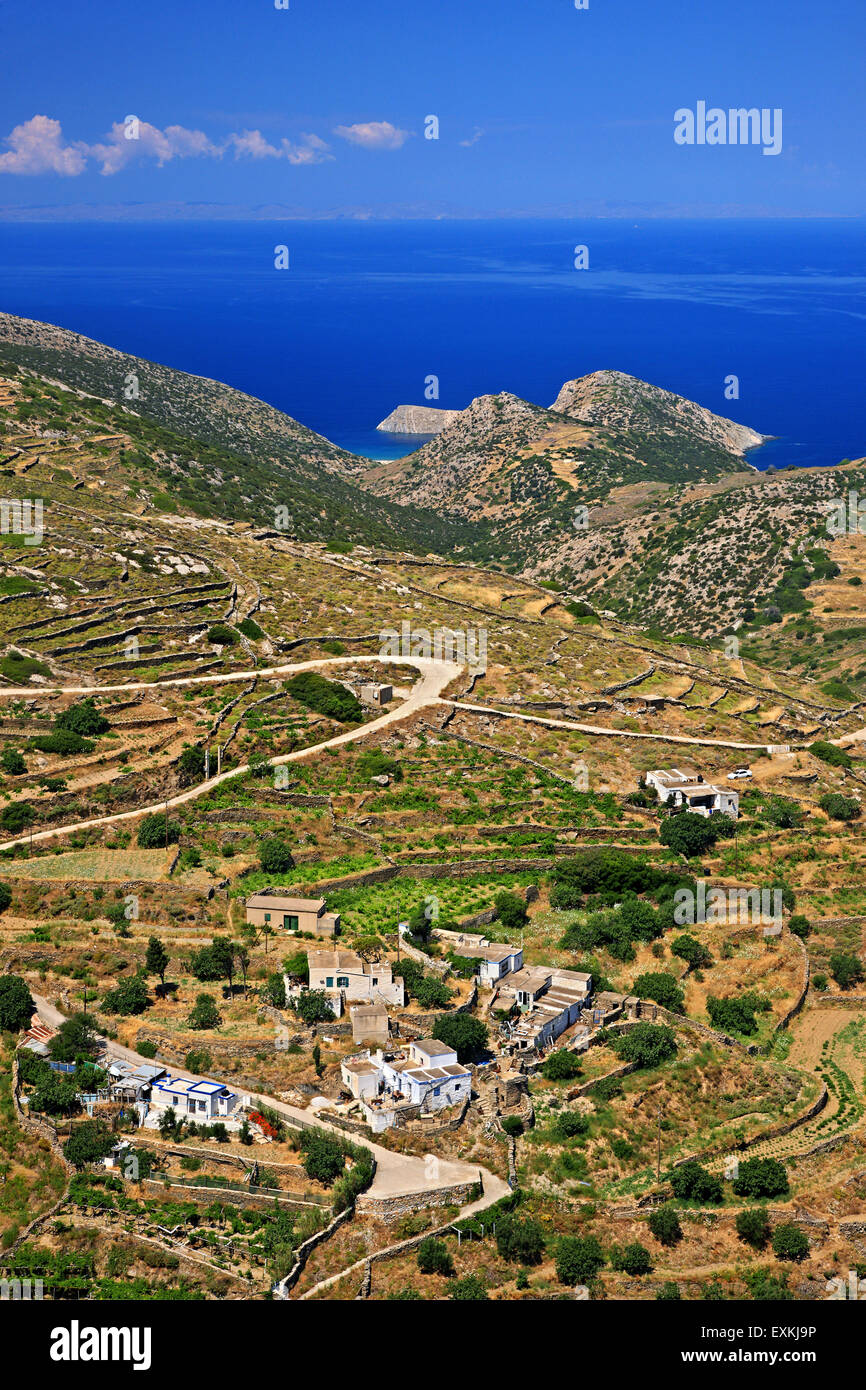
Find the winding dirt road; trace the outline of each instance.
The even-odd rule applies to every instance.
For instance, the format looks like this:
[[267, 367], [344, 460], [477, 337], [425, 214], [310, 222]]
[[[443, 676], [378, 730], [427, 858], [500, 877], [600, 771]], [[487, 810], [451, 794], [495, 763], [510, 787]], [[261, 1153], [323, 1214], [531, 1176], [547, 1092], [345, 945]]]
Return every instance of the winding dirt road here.
[[[405, 1197], [429, 1193], [458, 1184], [480, 1181], [484, 1190], [482, 1196], [462, 1209], [461, 1215], [470, 1215], [485, 1208], [509, 1193], [509, 1186], [502, 1178], [477, 1164], [441, 1159], [434, 1154], [420, 1157], [398, 1153], [363, 1137], [350, 1135], [316, 1116], [315, 1112], [301, 1109], [268, 1095], [246, 1091], [253, 1106], [265, 1105], [296, 1125], [307, 1126], [311, 1124], [368, 1148], [376, 1159], [376, 1172], [368, 1194], [375, 1198]], [[43, 996], [32, 994], [39, 1016], [49, 1026], [58, 1028], [67, 1017]], [[152, 1060], [119, 1043], [108, 1041], [109, 1056], [131, 1062], [136, 1066], [152, 1064]], [[215, 1081], [214, 1077], [194, 1073], [182, 1067], [170, 1065], [171, 1076], [199, 1081]]]
[[[458, 663], [432, 658], [388, 656], [388, 664], [411, 666], [421, 672], [421, 678], [401, 705], [376, 719], [316, 745], [270, 759], [270, 766], [277, 766], [311, 757], [325, 750], [364, 738], [422, 709], [439, 702], [440, 693], [464, 670]], [[42, 694], [72, 694], [86, 696], [249, 681], [254, 675], [263, 679], [284, 677], [325, 666], [383, 662], [380, 656], [344, 656], [311, 661], [303, 663], [227, 673], [221, 676], [197, 676], [109, 686], [73, 686], [39, 687]], [[1, 843], [0, 850], [37, 843], [86, 829], [119, 823], [175, 807], [202, 796], [231, 779], [243, 776], [249, 771], [249, 764], [242, 764], [159, 802], [129, 811], [111, 814], [18, 837]], [[33, 695], [33, 687], [0, 688], [0, 697]]]
[[[474, 714], [538, 724], [555, 729], [628, 740], [646, 740], [672, 744], [766, 753], [770, 745], [652, 732], [624, 730], [552, 718], [442, 697], [442, 691], [465, 670], [458, 662], [412, 656], [388, 656], [388, 663], [413, 667], [422, 675], [405, 702], [377, 719], [318, 744], [270, 759], [268, 764], [276, 766], [312, 757], [325, 750], [364, 738], [427, 707], [444, 706]], [[93, 686], [42, 686], [39, 693], [88, 696], [155, 691], [174, 688], [246, 682], [255, 677], [262, 679], [278, 678], [323, 667], [382, 662], [383, 657], [361, 655], [323, 658], [306, 662], [211, 675], [168, 678], [155, 681]], [[250, 769], [246, 763], [195, 785], [168, 799], [130, 811], [106, 815], [26, 835], [0, 843], [0, 850], [42, 842], [78, 831], [131, 820], [188, 802], [204, 795], [230, 779], [245, 775]], [[34, 695], [33, 687], [0, 687], [0, 699]], [[840, 744], [866, 738], [866, 729], [837, 740]]]

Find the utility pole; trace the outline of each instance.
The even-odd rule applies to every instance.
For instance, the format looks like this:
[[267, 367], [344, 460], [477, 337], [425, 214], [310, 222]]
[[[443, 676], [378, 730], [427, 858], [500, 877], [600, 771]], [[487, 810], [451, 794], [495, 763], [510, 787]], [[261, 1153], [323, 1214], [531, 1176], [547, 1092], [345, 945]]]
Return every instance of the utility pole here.
[[210, 749], [208, 744], [205, 750], [205, 781], [209, 780], [210, 772]]

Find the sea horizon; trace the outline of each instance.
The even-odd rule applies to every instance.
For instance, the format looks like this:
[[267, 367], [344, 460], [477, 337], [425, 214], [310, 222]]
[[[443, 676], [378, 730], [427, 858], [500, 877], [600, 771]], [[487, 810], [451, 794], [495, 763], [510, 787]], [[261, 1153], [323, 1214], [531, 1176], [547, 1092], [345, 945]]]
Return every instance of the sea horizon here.
[[[376, 431], [377, 424], [402, 403], [463, 410], [478, 395], [506, 391], [549, 407], [564, 381], [602, 369], [623, 370], [771, 437], [746, 460], [755, 467], [825, 466], [866, 453], [866, 412], [860, 403], [865, 277], [859, 270], [857, 222], [849, 219], [581, 220], [501, 219], [420, 221], [166, 222], [0, 222], [0, 277], [3, 310], [79, 332], [125, 352], [228, 384], [266, 401], [347, 450], [383, 462], [407, 453], [407, 441]], [[274, 269], [276, 246], [288, 247], [289, 269]], [[577, 246], [587, 247], [588, 270], [574, 269]]]

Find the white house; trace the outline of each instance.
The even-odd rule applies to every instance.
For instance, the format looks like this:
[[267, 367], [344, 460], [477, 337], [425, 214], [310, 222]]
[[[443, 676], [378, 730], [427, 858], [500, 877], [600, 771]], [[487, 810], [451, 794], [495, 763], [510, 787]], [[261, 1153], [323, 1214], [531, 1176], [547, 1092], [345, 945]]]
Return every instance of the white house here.
[[502, 990], [496, 1002], [501, 1008], [512, 998], [521, 1012], [520, 1020], [511, 1027], [508, 1040], [510, 1048], [518, 1051], [534, 1047], [540, 1049], [548, 1045], [578, 1021], [592, 994], [592, 977], [589, 973], [544, 967], [530, 967], [521, 970], [508, 980], [506, 989]]
[[479, 942], [458, 937], [447, 942], [454, 955], [467, 957], [476, 961], [476, 972], [479, 982], [492, 985], [512, 973], [521, 969], [523, 965], [523, 951], [521, 947], [500, 943]]
[[342, 1002], [381, 1002], [387, 1005], [402, 1006], [406, 1000], [402, 977], [394, 978], [391, 965], [388, 961], [367, 962], [354, 951], [338, 950], [309, 950], [307, 954], [309, 971], [309, 989], [322, 991], [331, 996], [338, 995]]
[[368, 1051], [365, 1055], [343, 1059], [341, 1063], [341, 1075], [343, 1084], [355, 1099], [375, 1098], [379, 1093], [381, 1078], [381, 1068]]
[[423, 1112], [432, 1113], [461, 1103], [471, 1095], [471, 1072], [457, 1060], [457, 1054], [450, 1046], [435, 1039], [424, 1039], [409, 1044], [405, 1052], [386, 1058], [380, 1049], [373, 1055], [369, 1052], [345, 1060], [340, 1064], [343, 1084], [353, 1097], [362, 1102], [366, 1121], [376, 1133], [394, 1125], [401, 1113], [419, 1107]]
[[708, 818], [715, 813], [724, 814], [735, 820], [738, 816], [739, 794], [735, 791], [705, 781], [703, 775], [690, 769], [672, 768], [648, 772], [645, 778], [647, 785], [653, 787], [662, 803], [685, 808], [690, 811]]
[[126, 1060], [115, 1058], [110, 1063], [107, 1069], [113, 1099], [139, 1101], [149, 1098], [153, 1085], [167, 1076], [167, 1069], [157, 1064], [141, 1064], [137, 1066]]
[[168, 1077], [163, 1080], [154, 1083], [151, 1089], [150, 1103], [153, 1108], [165, 1110], [172, 1107], [178, 1116], [204, 1123], [231, 1117], [239, 1102], [239, 1097], [222, 1084], [217, 1082]]
[[409, 1043], [408, 1054], [392, 1061], [382, 1061], [381, 1070], [386, 1094], [404, 1097], [414, 1104], [423, 1105], [425, 1109], [433, 1111], [460, 1103], [471, 1092], [471, 1073], [466, 1067], [458, 1063], [456, 1050], [436, 1039], [425, 1039]]

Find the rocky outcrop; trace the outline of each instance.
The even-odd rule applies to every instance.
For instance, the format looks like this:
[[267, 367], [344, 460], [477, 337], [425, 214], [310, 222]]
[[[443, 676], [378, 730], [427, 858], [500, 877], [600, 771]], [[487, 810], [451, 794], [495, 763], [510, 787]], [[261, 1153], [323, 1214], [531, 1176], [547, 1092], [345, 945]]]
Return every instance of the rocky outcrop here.
[[424, 406], [400, 405], [377, 425], [377, 429], [384, 432], [423, 436], [437, 434], [446, 428], [461, 412]]
[[766, 437], [747, 427], [717, 415], [687, 399], [618, 371], [603, 370], [566, 382], [562, 387], [551, 409], [575, 419], [612, 428], [638, 429], [653, 434], [688, 433], [738, 456], [763, 443]]

